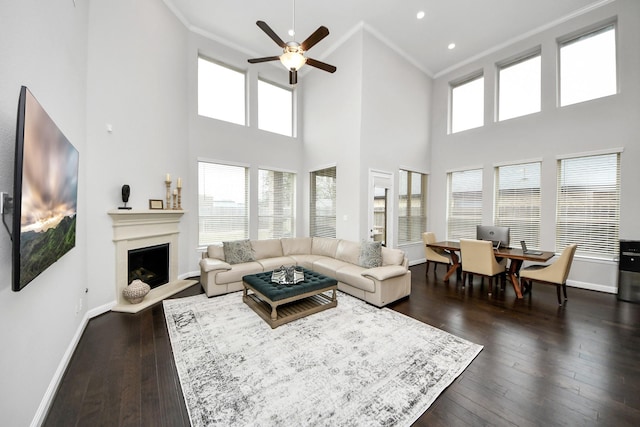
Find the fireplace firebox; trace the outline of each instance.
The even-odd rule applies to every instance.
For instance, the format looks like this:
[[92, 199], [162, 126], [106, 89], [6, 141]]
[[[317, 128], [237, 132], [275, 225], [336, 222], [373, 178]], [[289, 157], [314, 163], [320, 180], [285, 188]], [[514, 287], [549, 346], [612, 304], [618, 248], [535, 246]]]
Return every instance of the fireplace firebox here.
[[128, 284], [134, 280], [138, 279], [148, 284], [152, 289], [169, 282], [169, 243], [135, 249], [128, 251]]

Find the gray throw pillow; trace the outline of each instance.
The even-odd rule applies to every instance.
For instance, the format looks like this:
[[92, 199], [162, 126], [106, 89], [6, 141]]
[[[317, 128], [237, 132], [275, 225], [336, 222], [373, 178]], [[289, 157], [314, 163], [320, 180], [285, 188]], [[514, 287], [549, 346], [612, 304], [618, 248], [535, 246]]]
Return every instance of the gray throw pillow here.
[[230, 264], [237, 264], [245, 262], [255, 261], [254, 254], [249, 240], [241, 240], [235, 241], [223, 242], [223, 249], [226, 262]]
[[382, 264], [382, 247], [381, 242], [362, 242], [360, 248], [359, 265], [363, 267], [368, 268], [380, 267]]

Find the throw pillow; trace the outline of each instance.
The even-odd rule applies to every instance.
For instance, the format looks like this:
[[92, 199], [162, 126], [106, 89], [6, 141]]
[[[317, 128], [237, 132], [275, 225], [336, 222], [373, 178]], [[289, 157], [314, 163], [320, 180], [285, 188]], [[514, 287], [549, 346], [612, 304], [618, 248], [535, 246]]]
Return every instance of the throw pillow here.
[[223, 242], [223, 249], [226, 262], [230, 264], [237, 264], [245, 262], [255, 261], [255, 259], [251, 245], [249, 240], [241, 240], [235, 241]]
[[381, 242], [361, 242], [360, 248], [359, 265], [366, 268], [371, 268], [380, 267], [382, 264], [382, 247]]

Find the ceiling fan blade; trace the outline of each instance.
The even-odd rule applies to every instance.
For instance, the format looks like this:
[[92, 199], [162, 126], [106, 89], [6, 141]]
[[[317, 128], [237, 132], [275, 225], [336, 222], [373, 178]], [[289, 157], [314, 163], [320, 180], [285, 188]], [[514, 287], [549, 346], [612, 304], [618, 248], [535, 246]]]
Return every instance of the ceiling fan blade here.
[[290, 70], [289, 75], [289, 82], [292, 86], [293, 85], [297, 84], [297, 71], [295, 70]]
[[264, 57], [260, 58], [248, 59], [248, 62], [253, 64], [254, 63], [258, 63], [272, 61], [278, 60], [280, 59], [279, 56], [273, 56], [269, 57]]
[[338, 69], [334, 66], [326, 63], [310, 58], [306, 58], [306, 64], [320, 69], [326, 71], [330, 73], [333, 73]]
[[257, 21], [256, 23], [258, 27], [259, 27], [279, 46], [283, 48], [287, 47], [286, 46], [286, 43], [272, 30], [266, 22], [262, 21]]
[[308, 50], [324, 38], [329, 35], [329, 31], [327, 27], [321, 25], [315, 32], [308, 37], [305, 41], [301, 43], [302, 50], [306, 51]]

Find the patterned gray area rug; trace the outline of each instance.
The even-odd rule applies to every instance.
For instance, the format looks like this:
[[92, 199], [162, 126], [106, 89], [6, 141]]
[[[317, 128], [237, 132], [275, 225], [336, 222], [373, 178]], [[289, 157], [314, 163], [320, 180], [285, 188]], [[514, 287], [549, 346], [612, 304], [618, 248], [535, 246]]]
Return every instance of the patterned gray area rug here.
[[407, 426], [416, 420], [448, 385], [452, 383], [481, 351], [482, 347], [388, 309], [379, 309], [342, 293], [338, 295], [338, 306], [273, 329], [243, 302], [241, 292], [210, 298], [203, 295], [164, 301], [164, 308], [175, 360], [192, 426]]

